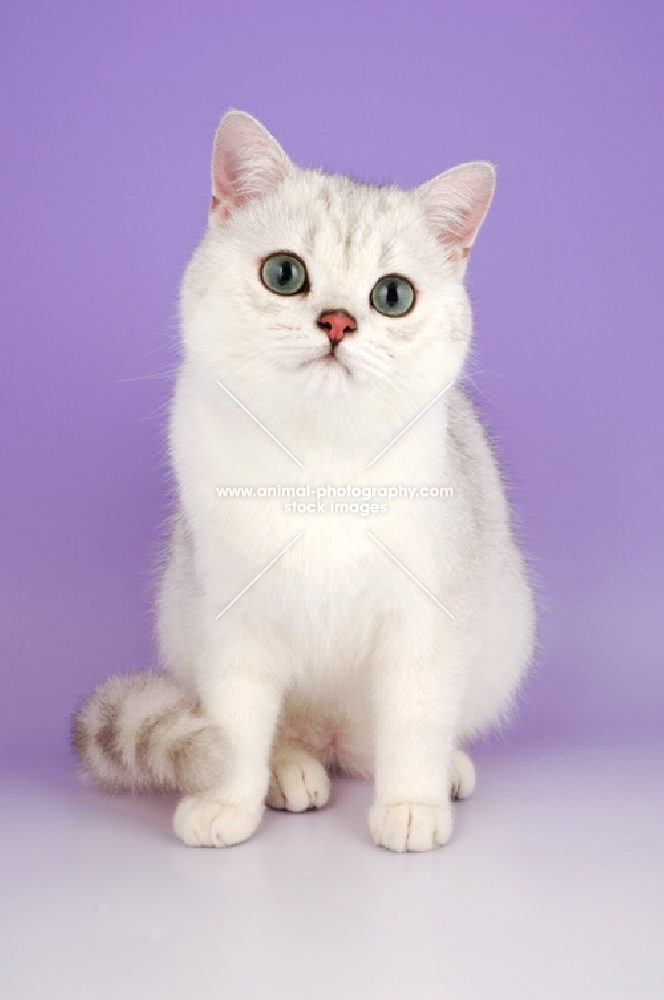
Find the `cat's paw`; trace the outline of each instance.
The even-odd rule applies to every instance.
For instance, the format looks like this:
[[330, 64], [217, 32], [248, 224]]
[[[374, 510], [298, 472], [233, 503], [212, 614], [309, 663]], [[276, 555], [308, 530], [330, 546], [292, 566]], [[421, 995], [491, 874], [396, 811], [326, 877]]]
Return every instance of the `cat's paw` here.
[[273, 809], [301, 812], [314, 808], [321, 808], [327, 803], [330, 793], [330, 781], [325, 769], [318, 760], [303, 752], [293, 752], [274, 762], [266, 802]]
[[459, 800], [467, 798], [473, 793], [476, 781], [475, 776], [475, 769], [471, 758], [464, 752], [460, 750], [454, 750], [451, 755], [450, 772], [450, 795], [453, 800]]
[[190, 795], [184, 797], [176, 808], [173, 819], [173, 828], [176, 835], [188, 846], [201, 846], [224, 847], [238, 844], [246, 840], [254, 833], [260, 822], [263, 811], [263, 804], [248, 803], [229, 804], [202, 796]]
[[431, 805], [403, 803], [391, 804], [375, 803], [369, 812], [369, 827], [375, 843], [380, 846], [396, 852], [414, 851], [428, 851], [443, 845], [449, 840], [452, 830], [452, 812], [450, 804]]

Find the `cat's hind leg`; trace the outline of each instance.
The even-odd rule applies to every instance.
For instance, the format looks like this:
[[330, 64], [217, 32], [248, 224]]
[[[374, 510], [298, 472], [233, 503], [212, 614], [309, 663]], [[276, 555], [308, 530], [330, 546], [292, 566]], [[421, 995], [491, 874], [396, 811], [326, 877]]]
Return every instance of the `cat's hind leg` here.
[[318, 760], [306, 751], [294, 745], [283, 745], [275, 749], [272, 759], [270, 783], [266, 799], [267, 805], [274, 809], [299, 812], [322, 807], [327, 803], [330, 793], [330, 781], [326, 770]]
[[452, 751], [450, 766], [450, 796], [452, 800], [461, 800], [467, 798], [473, 793], [475, 786], [475, 769], [471, 758], [463, 751], [456, 749]]

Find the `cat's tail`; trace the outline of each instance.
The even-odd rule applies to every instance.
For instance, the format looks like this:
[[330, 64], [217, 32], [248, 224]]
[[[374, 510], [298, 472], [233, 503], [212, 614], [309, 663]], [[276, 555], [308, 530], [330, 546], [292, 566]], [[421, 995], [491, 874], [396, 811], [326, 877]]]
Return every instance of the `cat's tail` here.
[[205, 718], [199, 705], [185, 694], [175, 681], [162, 673], [148, 671], [132, 675], [115, 675], [104, 681], [78, 709], [72, 720], [71, 744], [86, 777], [99, 787], [112, 792], [157, 790], [196, 793], [212, 788], [224, 774], [227, 755], [227, 745], [222, 732]]

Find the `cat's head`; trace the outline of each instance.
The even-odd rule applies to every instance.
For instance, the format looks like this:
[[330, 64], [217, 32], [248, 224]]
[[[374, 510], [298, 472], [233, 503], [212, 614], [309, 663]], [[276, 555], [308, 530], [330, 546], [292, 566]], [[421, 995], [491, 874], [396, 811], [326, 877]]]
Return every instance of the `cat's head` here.
[[223, 117], [215, 138], [212, 163], [212, 198], [207, 231], [184, 277], [182, 301], [184, 341], [188, 357], [201, 369], [241, 390], [264, 389], [312, 408], [370, 398], [375, 402], [419, 397], [458, 376], [468, 347], [471, 321], [463, 280], [469, 250], [489, 206], [495, 183], [493, 166], [481, 161], [455, 167], [412, 191], [358, 184], [347, 178], [296, 167], [265, 128], [248, 114], [232, 111]]

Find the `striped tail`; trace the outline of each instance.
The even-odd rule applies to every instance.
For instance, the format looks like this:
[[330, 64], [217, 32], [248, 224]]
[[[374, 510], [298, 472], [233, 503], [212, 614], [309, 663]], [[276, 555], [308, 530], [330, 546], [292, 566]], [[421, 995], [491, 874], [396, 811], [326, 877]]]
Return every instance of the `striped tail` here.
[[71, 743], [85, 776], [102, 789], [113, 792], [157, 790], [199, 793], [213, 787], [224, 774], [228, 747], [221, 731], [205, 719], [199, 704], [187, 697], [174, 680], [161, 673], [148, 671], [132, 675], [115, 675], [104, 681], [80, 707], [72, 719]]

